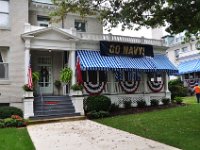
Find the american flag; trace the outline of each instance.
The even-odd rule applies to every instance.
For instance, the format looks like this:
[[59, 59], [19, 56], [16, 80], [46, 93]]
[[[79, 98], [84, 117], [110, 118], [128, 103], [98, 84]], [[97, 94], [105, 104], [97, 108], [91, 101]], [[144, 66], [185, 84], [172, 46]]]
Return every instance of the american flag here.
[[27, 86], [31, 89], [33, 89], [33, 85], [32, 76], [32, 71], [30, 63], [29, 62], [28, 72], [27, 77], [28, 75], [28, 82]]
[[80, 62], [80, 58], [78, 57], [77, 56], [76, 70], [77, 75], [76, 73], [77, 77], [77, 81], [80, 86], [83, 82], [81, 70]]

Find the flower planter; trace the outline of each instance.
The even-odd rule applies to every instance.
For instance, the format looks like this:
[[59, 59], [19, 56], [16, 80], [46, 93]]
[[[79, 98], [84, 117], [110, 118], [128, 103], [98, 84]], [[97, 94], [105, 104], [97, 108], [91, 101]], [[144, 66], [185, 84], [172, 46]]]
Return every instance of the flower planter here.
[[70, 91], [70, 95], [73, 96], [78, 96], [83, 95], [82, 91], [78, 90], [77, 91], [71, 90]]
[[25, 91], [24, 93], [24, 97], [27, 98], [33, 97], [33, 91]]

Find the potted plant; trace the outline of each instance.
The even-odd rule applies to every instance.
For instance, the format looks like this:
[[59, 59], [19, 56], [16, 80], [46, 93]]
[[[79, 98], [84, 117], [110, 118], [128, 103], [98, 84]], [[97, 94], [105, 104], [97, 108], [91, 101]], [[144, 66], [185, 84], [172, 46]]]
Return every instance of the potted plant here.
[[54, 84], [58, 91], [58, 94], [60, 94], [61, 82], [60, 80], [55, 80]]
[[72, 72], [71, 68], [67, 67], [66, 67], [61, 70], [60, 81], [66, 84], [71, 80], [72, 76]]
[[24, 95], [24, 97], [33, 97], [33, 89], [28, 87], [28, 85], [26, 84], [24, 85], [22, 86], [24, 87], [22, 87], [25, 92]]
[[[73, 95], [82, 95], [83, 86], [77, 83], [73, 85], [72, 84], [71, 88], [73, 91]], [[72, 92], [71, 91], [71, 93], [72, 93]]]

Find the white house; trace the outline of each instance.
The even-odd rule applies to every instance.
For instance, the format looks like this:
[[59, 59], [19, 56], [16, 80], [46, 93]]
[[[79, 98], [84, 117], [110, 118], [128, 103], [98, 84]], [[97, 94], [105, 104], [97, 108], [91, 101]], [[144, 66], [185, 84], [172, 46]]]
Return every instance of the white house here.
[[[168, 59], [165, 55], [165, 50], [167, 49], [162, 40], [159, 40], [121, 36], [117, 36], [110, 34], [103, 34], [103, 29], [102, 25], [95, 16], [86, 17], [83, 21], [77, 14], [70, 14], [65, 17], [64, 28], [61, 28], [61, 23], [57, 23], [50, 24], [48, 14], [54, 7], [49, 0], [0, 0], [0, 81], [0, 106], [7, 105], [18, 107], [24, 110], [24, 116], [27, 118], [32, 116], [67, 115], [77, 115], [84, 114], [83, 107], [83, 98], [92, 95], [102, 94], [110, 97], [113, 103], [122, 104], [124, 100], [131, 100], [134, 107], [137, 101], [143, 99], [149, 104], [151, 99], [155, 99], [170, 98], [170, 93], [168, 89], [168, 78], [170, 74], [177, 73], [177, 69]], [[29, 96], [25, 96], [22, 86], [28, 82], [28, 70], [30, 63], [34, 73], [36, 71], [40, 73], [40, 79], [35, 88], [34, 97]], [[71, 83], [66, 85], [62, 85], [61, 89], [57, 89], [54, 84], [55, 80], [59, 80], [60, 72], [65, 66], [71, 67], [73, 74]], [[82, 94], [78, 95], [70, 89], [71, 85], [75, 84], [77, 79], [76, 74], [76, 66], [77, 58], [79, 58], [82, 72], [84, 90]]]
[[185, 42], [184, 40], [185, 34], [184, 36], [184, 32], [181, 33], [174, 36], [167, 36], [163, 37], [163, 38], [165, 42], [166, 46], [168, 46], [167, 53], [168, 57], [173, 64], [178, 67], [179, 73], [179, 74], [184, 82], [184, 85], [189, 88], [193, 88], [194, 84], [199, 82], [200, 74], [199, 75], [200, 69], [199, 70], [200, 55], [199, 46], [200, 46], [197, 40], [195, 40], [195, 38], [189, 42]]

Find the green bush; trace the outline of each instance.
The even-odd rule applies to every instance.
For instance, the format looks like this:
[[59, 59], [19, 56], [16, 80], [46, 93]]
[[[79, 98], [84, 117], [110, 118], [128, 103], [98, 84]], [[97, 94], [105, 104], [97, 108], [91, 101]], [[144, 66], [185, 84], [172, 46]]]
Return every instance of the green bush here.
[[89, 112], [87, 113], [87, 117], [90, 119], [95, 119], [107, 117], [110, 115], [109, 112], [105, 111], [98, 111], [100, 112], [94, 111]]
[[183, 98], [181, 97], [175, 97], [174, 99], [177, 104], [182, 104], [183, 100]]
[[145, 105], [147, 105], [145, 100], [140, 100], [138, 101], [137, 102], [137, 107], [139, 108], [143, 108], [147, 106]]
[[151, 99], [153, 100], [150, 100], [151, 106], [158, 106], [159, 104], [159, 100], [155, 99]]
[[169, 89], [171, 92], [171, 99], [173, 99], [178, 96], [178, 97], [182, 97], [187, 96], [188, 91], [186, 87], [183, 86], [183, 83], [180, 78], [177, 79], [169, 81], [168, 86], [169, 84]]
[[131, 108], [132, 101], [130, 100], [125, 100], [124, 102], [123, 100], [124, 108], [128, 109]]
[[114, 112], [119, 110], [119, 105], [115, 103], [112, 103], [110, 107], [110, 112]]
[[18, 126], [18, 122], [14, 119], [10, 118], [6, 118], [5, 120], [4, 118], [4, 123], [5, 127], [17, 127]]
[[0, 120], [0, 128], [11, 127], [23, 127], [27, 125], [27, 121], [23, 119], [17, 115], [13, 115], [11, 118], [7, 118], [3, 119]]
[[3, 119], [11, 117], [13, 115], [20, 115], [18, 116], [23, 117], [23, 113], [21, 109], [15, 107], [3, 106], [5, 107], [0, 107], [0, 119]]
[[75, 91], [82, 91], [83, 90], [83, 86], [78, 84], [75, 84], [71, 86], [71, 89]]
[[86, 100], [86, 107], [85, 105], [86, 110], [85, 110], [86, 112], [95, 111], [99, 112], [100, 111], [109, 111], [111, 105], [111, 101], [110, 98], [109, 98], [105, 96], [99, 95], [101, 96], [89, 96]]
[[0, 119], [0, 128], [4, 128], [5, 127], [4, 120], [2, 119]]
[[162, 101], [163, 105], [168, 105], [170, 103], [170, 99], [168, 98], [163, 98]]

